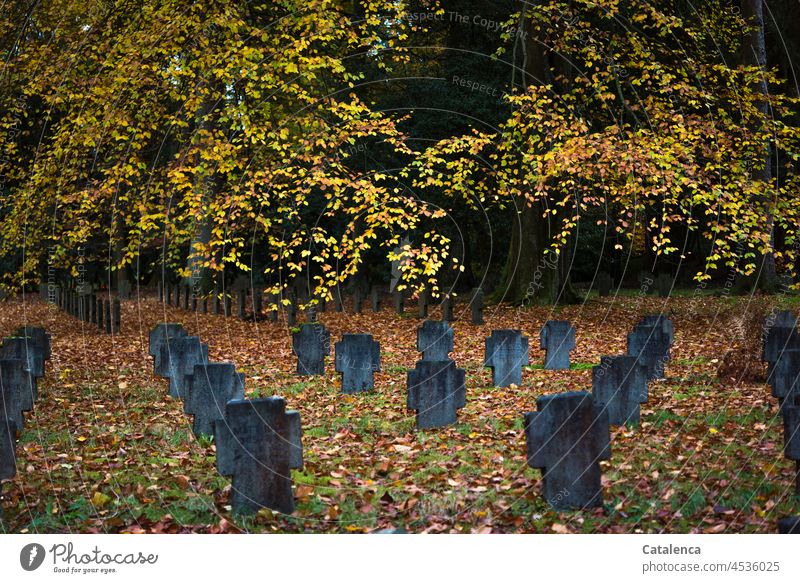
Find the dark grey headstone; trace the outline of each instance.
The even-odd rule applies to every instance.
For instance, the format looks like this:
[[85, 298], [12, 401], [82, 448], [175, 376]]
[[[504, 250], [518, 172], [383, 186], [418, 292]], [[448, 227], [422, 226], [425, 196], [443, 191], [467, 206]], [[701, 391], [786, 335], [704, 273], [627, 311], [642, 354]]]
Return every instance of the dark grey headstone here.
[[453, 299], [449, 294], [444, 297], [441, 306], [442, 320], [448, 322], [454, 321], [453, 308]]
[[180, 284], [175, 284], [174, 287], [174, 307], [179, 308], [181, 303], [181, 288]]
[[167, 284], [166, 287], [166, 299], [165, 303], [168, 305], [172, 305], [172, 300], [173, 290], [172, 286], [171, 286]]
[[309, 305], [305, 311], [306, 315], [306, 319], [308, 323], [313, 323], [317, 322], [317, 308], [313, 305]]
[[246, 305], [247, 293], [246, 289], [241, 289], [237, 291], [237, 303], [238, 317], [241, 319], [245, 319], [246, 315]]
[[522, 381], [522, 375], [521, 370], [522, 366], [529, 364], [529, 342], [527, 337], [522, 336], [521, 331], [517, 330], [503, 329], [505, 330], [494, 330], [491, 336], [485, 339], [485, 355], [484, 366], [492, 368], [493, 385], [497, 387], [506, 387], [512, 384], [520, 385]]
[[420, 319], [424, 319], [428, 317], [428, 307], [429, 299], [427, 291], [419, 292], [417, 303], [417, 317]]
[[93, 295], [89, 297], [90, 305], [90, 323], [97, 325], [97, 297]]
[[397, 314], [404, 314], [404, 296], [403, 292], [397, 291], [393, 291], [392, 296], [394, 305], [394, 309]]
[[105, 313], [103, 300], [98, 298], [97, 301], [97, 323], [99, 331], [103, 331], [105, 327], [104, 322], [104, 315]]
[[157, 297], [159, 302], [163, 302], [164, 300], [164, 289], [163, 282], [158, 280], [157, 285]]
[[232, 477], [232, 489], [231, 502], [233, 511], [238, 514], [256, 513], [262, 507], [289, 514], [295, 510], [290, 469], [302, 467], [302, 454], [300, 416], [297, 411], [287, 411], [283, 398], [272, 397], [252, 400], [231, 401], [227, 403], [225, 419], [216, 422], [217, 462], [218, 471], [223, 475]]
[[271, 294], [269, 300], [270, 307], [268, 313], [268, 321], [275, 323], [278, 321], [279, 311], [278, 313], [279, 298], [275, 294]]
[[800, 516], [795, 516], [791, 517], [787, 517], [783, 518], [778, 521], [778, 528], [779, 534], [800, 534]]
[[662, 273], [657, 276], [656, 281], [656, 286], [658, 293], [659, 297], [665, 298], [669, 297], [673, 287], [674, 281], [671, 275]]
[[483, 324], [483, 312], [484, 304], [483, 291], [479, 288], [474, 291], [470, 304], [471, 318], [472, 324], [477, 325]]
[[663, 379], [665, 367], [670, 358], [670, 350], [669, 337], [663, 330], [662, 326], [647, 326], [639, 324], [627, 336], [627, 355], [632, 356], [637, 356], [640, 363], [647, 367], [648, 380]]
[[169, 393], [171, 397], [183, 399], [188, 381], [187, 376], [192, 375], [196, 364], [208, 363], [208, 346], [200, 342], [200, 338], [192, 336], [171, 337], [160, 346], [161, 352], [159, 362], [159, 366], [155, 373], [169, 380]]
[[224, 315], [229, 318], [232, 314], [232, 299], [229, 293], [225, 293], [223, 300], [224, 310]]
[[800, 350], [796, 349], [782, 351], [778, 359], [771, 368], [768, 381], [772, 388], [772, 395], [781, 400], [787, 399], [792, 400], [797, 396], [800, 396]]
[[35, 396], [35, 380], [25, 368], [25, 362], [17, 359], [3, 358], [0, 362], [0, 410], [0, 417], [12, 420], [19, 431], [24, 427], [24, 418], [23, 413], [32, 409]]
[[601, 297], [606, 297], [610, 295], [613, 284], [613, 280], [610, 274], [606, 272], [602, 271], [597, 274], [597, 283], [598, 295]]
[[114, 332], [120, 332], [121, 328], [121, 307], [120, 300], [115, 298], [113, 302], [113, 328]]
[[202, 300], [200, 310], [202, 315], [203, 313], [204, 315], [208, 313], [208, 299], [204, 297]]
[[335, 370], [342, 374], [342, 393], [356, 393], [370, 390], [374, 388], [374, 371], [380, 371], [380, 345], [368, 334], [344, 334], [341, 341], [337, 342], [335, 346]]
[[184, 412], [194, 416], [192, 427], [194, 435], [214, 435], [215, 422], [224, 418], [227, 401], [244, 399], [244, 379], [242, 374], [237, 373], [233, 363], [203, 363], [195, 365], [188, 385], [184, 402]]
[[528, 466], [543, 470], [544, 497], [552, 507], [558, 510], [589, 508], [602, 506], [602, 490], [600, 461], [610, 459], [611, 451], [608, 419], [603, 409], [596, 404], [588, 392], [568, 392], [537, 398], [537, 411], [525, 414], [525, 426]]
[[660, 327], [663, 332], [668, 336], [670, 347], [674, 342], [674, 324], [670, 318], [662, 314], [650, 314], [652, 315], [647, 315], [642, 319], [641, 324], [648, 326], [653, 326]]
[[637, 275], [637, 279], [640, 286], [640, 292], [646, 295], [654, 292], [655, 276], [652, 272], [646, 271], [642, 271]]
[[449, 354], [454, 348], [454, 333], [453, 329], [447, 321], [439, 321], [427, 320], [417, 329], [417, 350], [423, 354], [422, 360], [431, 361], [446, 361], [450, 359]]
[[111, 334], [113, 330], [112, 309], [112, 303], [110, 299], [104, 302], [105, 313], [104, 315], [105, 327], [105, 331], [107, 334]]
[[560, 320], [552, 320], [545, 323], [540, 332], [540, 348], [546, 350], [544, 368], [548, 370], [568, 370], [570, 367], [570, 352], [576, 347], [575, 334], [575, 330], [568, 321]]
[[362, 309], [362, 304], [363, 300], [362, 293], [360, 286], [356, 286], [353, 292], [353, 313], [361, 313]]
[[45, 360], [51, 359], [51, 339], [50, 334], [47, 333], [45, 328], [38, 326], [22, 326], [17, 329], [14, 336], [23, 337], [27, 337], [29, 342], [33, 344], [42, 355]]
[[13, 419], [10, 419], [0, 416], [0, 480], [9, 480], [15, 477], [16, 473], [16, 438], [17, 426]]
[[607, 410], [609, 424], [613, 425], [638, 424], [640, 420], [640, 403], [646, 402], [648, 397], [647, 370], [634, 356], [619, 356], [609, 357], [603, 356], [600, 361], [600, 365], [593, 367], [592, 393], [596, 403]]
[[149, 340], [148, 353], [151, 357], [158, 358], [160, 354], [161, 344], [169, 337], [173, 337], [186, 336], [187, 334], [181, 323], [162, 323], [155, 326], [149, 334]]
[[416, 429], [426, 429], [440, 427], [456, 423], [457, 417], [457, 410], [464, 407], [466, 402], [465, 370], [457, 368], [454, 360], [436, 361], [422, 361], [416, 362], [416, 368], [407, 372], [407, 409], [416, 410]]
[[254, 321], [258, 321], [260, 317], [263, 310], [263, 290], [256, 288], [254, 291], [252, 299], [252, 312]]
[[123, 278], [118, 281], [118, 294], [119, 298], [125, 300], [129, 300], [131, 296], [132, 288], [132, 284], [127, 278]]
[[296, 300], [292, 300], [286, 308], [287, 325], [291, 328], [295, 327], [297, 322], [297, 307], [295, 301]]
[[21, 360], [26, 363], [26, 368], [34, 377], [39, 378], [43, 377], [45, 373], [45, 353], [43, 347], [39, 345], [31, 338], [17, 336], [5, 338], [0, 349], [0, 358], [13, 359]]
[[216, 316], [221, 314], [221, 299], [219, 295], [215, 294], [213, 298], [213, 312]]
[[795, 495], [800, 497], [800, 397], [795, 397], [793, 401], [787, 400], [782, 404], [781, 410], [784, 422], [784, 453], [786, 458], [796, 462], [795, 483]]
[[298, 357], [297, 368], [297, 374], [302, 376], [311, 375], [325, 375], [325, 356], [330, 355], [330, 334], [323, 324], [305, 324], [300, 326], [300, 330], [292, 335], [293, 352]]

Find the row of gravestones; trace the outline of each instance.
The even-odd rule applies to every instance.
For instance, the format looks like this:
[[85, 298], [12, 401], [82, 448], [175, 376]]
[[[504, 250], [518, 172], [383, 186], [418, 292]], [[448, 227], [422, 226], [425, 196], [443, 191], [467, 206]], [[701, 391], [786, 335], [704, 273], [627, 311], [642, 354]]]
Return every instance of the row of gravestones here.
[[[158, 298], [160, 302], [186, 310], [199, 311], [204, 314], [209, 313], [209, 301], [214, 314], [232, 316], [232, 295], [225, 293], [213, 294], [209, 297], [198, 297], [191, 286], [183, 284], [166, 285], [158, 282]], [[265, 305], [277, 306], [281, 304], [280, 297], [270, 294], [264, 302], [264, 289], [254, 288], [248, 312], [248, 287], [235, 286], [237, 317], [243, 319], [260, 320]], [[469, 304], [472, 323], [478, 325], [483, 324], [483, 292], [478, 288], [470, 296]], [[299, 293], [291, 292], [285, 314], [288, 326], [293, 327], [297, 325], [298, 303], [307, 303], [309, 298], [303, 298]], [[421, 293], [418, 299], [417, 317], [421, 319], [427, 318], [432, 299], [429, 293]], [[454, 321], [454, 300], [450, 295], [446, 295], [441, 303], [442, 320]], [[381, 309], [383, 296], [382, 289], [378, 286], [372, 286], [369, 295], [372, 311], [378, 313]], [[327, 302], [322, 298], [306, 310], [306, 319], [310, 322], [315, 322], [319, 313], [326, 311]], [[353, 290], [352, 303], [353, 313], [361, 313], [365, 299], [363, 289], [357, 286]], [[405, 313], [405, 294], [396, 291], [391, 293], [395, 311], [401, 315]], [[344, 312], [344, 299], [337, 291], [334, 295], [335, 308], [337, 312]], [[278, 310], [273, 308], [267, 311], [267, 320], [278, 322]]]
[[244, 399], [244, 374], [237, 373], [234, 363], [208, 361], [208, 347], [197, 337], [188, 335], [180, 324], [167, 323], [156, 326], [149, 336], [149, 354], [154, 358], [154, 372], [169, 382], [169, 395], [182, 401], [185, 413], [193, 417], [192, 430], [197, 437], [213, 437], [215, 442], [217, 467], [220, 474], [232, 479], [232, 510], [237, 513], [252, 513], [264, 507], [287, 513], [293, 513], [294, 503], [290, 470], [303, 467], [300, 412], [287, 410], [284, 399], [277, 397]]
[[50, 359], [51, 353], [50, 337], [42, 327], [25, 326], [18, 329], [12, 336], [5, 338], [0, 346], [0, 480], [9, 480], [15, 477], [17, 472], [16, 453], [16, 440], [18, 433], [24, 428], [24, 413], [31, 411], [38, 396], [37, 380], [45, 375], [45, 362]]
[[46, 301], [52, 301], [63, 311], [85, 323], [96, 325], [100, 331], [108, 334], [119, 333], [121, 326], [121, 306], [119, 298], [105, 299], [97, 295], [87, 286], [77, 290], [71, 289], [64, 289], [59, 286], [51, 288], [43, 285], [42, 298]]
[[[778, 399], [780, 413], [783, 419], [784, 431], [784, 453], [786, 458], [796, 462], [795, 494], [800, 497], [800, 334], [797, 328], [797, 319], [793, 311], [781, 311], [771, 314], [765, 321], [763, 341], [763, 359], [767, 364], [768, 371], [767, 380], [773, 396]], [[785, 519], [785, 527], [794, 532], [800, 533], [800, 517]]]

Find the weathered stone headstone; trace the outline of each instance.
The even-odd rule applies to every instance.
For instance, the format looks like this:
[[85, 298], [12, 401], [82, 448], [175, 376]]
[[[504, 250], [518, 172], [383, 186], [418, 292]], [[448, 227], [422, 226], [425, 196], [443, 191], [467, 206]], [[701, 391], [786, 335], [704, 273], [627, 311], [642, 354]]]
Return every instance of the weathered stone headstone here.
[[313, 305], [309, 305], [306, 310], [306, 319], [308, 323], [313, 323], [317, 322], [317, 308]]
[[163, 282], [158, 280], [157, 285], [157, 297], [159, 302], [163, 304], [164, 298], [164, 289]]
[[188, 335], [186, 331], [180, 323], [160, 323], [154, 327], [149, 334], [149, 339], [148, 354], [155, 359], [160, 358], [161, 345], [169, 338], [176, 337], [183, 337]]
[[278, 309], [279, 301], [279, 297], [274, 294], [271, 294], [269, 300], [270, 307], [268, 313], [268, 319], [270, 322], [277, 323], [279, 314]]
[[102, 299], [98, 298], [97, 301], [97, 323], [99, 331], [103, 331], [105, 327], [104, 324], [104, 313], [105, 315], [104, 307], [104, 303]]
[[768, 381], [772, 388], [772, 394], [782, 402], [787, 399], [792, 402], [796, 396], [800, 396], [800, 350], [796, 349], [782, 351], [778, 359], [774, 364], [771, 369]]
[[169, 380], [169, 393], [171, 397], [183, 399], [188, 381], [187, 376], [193, 374], [195, 365], [208, 363], [208, 346], [200, 342], [199, 338], [195, 336], [171, 337], [168, 341], [163, 342], [160, 348], [160, 356], [156, 373]]
[[180, 284], [175, 284], [174, 287], [174, 301], [175, 299], [174, 307], [179, 308], [181, 303], [181, 288]]
[[600, 271], [597, 276], [597, 283], [598, 293], [599, 297], [606, 297], [610, 295], [613, 284], [613, 280], [611, 276], [608, 272]]
[[353, 291], [353, 313], [361, 313], [362, 309], [362, 304], [363, 300], [362, 295], [362, 291], [360, 286], [356, 286]]
[[646, 402], [648, 397], [647, 370], [634, 356], [616, 356], [612, 357], [602, 356], [599, 365], [592, 368], [592, 393], [596, 403], [607, 410], [608, 420], [611, 425], [639, 424], [640, 418], [640, 403]]
[[795, 516], [791, 517], [787, 517], [783, 518], [778, 521], [778, 528], [779, 534], [800, 534], [800, 516]]
[[570, 352], [576, 347], [575, 334], [575, 329], [568, 321], [560, 320], [552, 320], [545, 323], [540, 332], [540, 347], [546, 351], [544, 364], [544, 368], [548, 370], [568, 370], [570, 367]]
[[[0, 414], [0, 480], [8, 480], [13, 478], [16, 474], [16, 438], [17, 426], [13, 419], [4, 418]], [[0, 401], [0, 406], [4, 405]]]
[[551, 506], [558, 510], [589, 508], [602, 506], [602, 487], [599, 461], [610, 459], [611, 451], [608, 419], [603, 409], [596, 404], [588, 392], [568, 392], [552, 395], [547, 395], [537, 399], [537, 412], [530, 412], [525, 415], [525, 426], [528, 466], [542, 470], [544, 497]]
[[453, 308], [453, 301], [452, 297], [448, 293], [444, 298], [441, 304], [441, 310], [442, 320], [448, 322], [454, 321]]
[[261, 315], [263, 308], [263, 289], [257, 288], [254, 291], [252, 299], [252, 306], [253, 320], [258, 321]]
[[35, 393], [35, 379], [25, 367], [24, 361], [3, 356], [0, 360], [0, 408], [0, 416], [12, 420], [19, 431], [24, 427], [24, 412], [32, 410]]
[[796, 462], [796, 468], [795, 491], [796, 495], [800, 497], [800, 399], [793, 402], [785, 401], [782, 407], [782, 411], [784, 423], [784, 453], [786, 458]]
[[673, 284], [673, 277], [667, 274], [662, 273], [657, 276], [656, 281], [656, 285], [659, 297], [665, 298], [669, 297], [672, 290]]
[[216, 316], [221, 314], [221, 298], [219, 294], [217, 293], [216, 292], [213, 298], [213, 312]]
[[115, 298], [113, 302], [113, 328], [114, 332], [121, 332], [121, 309], [120, 300]]
[[297, 308], [294, 298], [286, 308], [287, 325], [291, 328], [295, 327], [297, 322]]
[[97, 297], [93, 295], [88, 298], [89, 302], [90, 324], [97, 324]]
[[45, 355], [43, 349], [31, 338], [17, 336], [5, 338], [0, 349], [0, 358], [19, 360], [25, 362], [25, 369], [29, 371], [34, 377], [39, 378], [44, 377], [45, 365]]
[[215, 422], [224, 418], [227, 401], [244, 399], [244, 379], [242, 374], [237, 373], [233, 363], [201, 363], [194, 366], [190, 381], [187, 386], [186, 395], [184, 402], [184, 412], [194, 416], [192, 427], [194, 435], [214, 435]]
[[26, 337], [33, 343], [43, 356], [46, 361], [51, 357], [51, 338], [44, 327], [36, 326], [21, 326], [15, 331], [15, 336], [22, 337]]
[[655, 276], [652, 272], [646, 271], [642, 271], [637, 274], [637, 279], [640, 286], [640, 292], [645, 295], [652, 293], [655, 281]]
[[427, 291], [419, 292], [417, 303], [417, 315], [418, 319], [426, 319], [428, 316], [428, 303], [429, 299]]
[[422, 360], [429, 361], [445, 361], [450, 359], [449, 353], [453, 351], [454, 345], [454, 331], [447, 321], [439, 321], [427, 320], [417, 329], [417, 350], [423, 354]]
[[374, 371], [380, 371], [380, 345], [368, 334], [344, 334], [341, 341], [335, 343], [335, 368], [336, 372], [342, 373], [342, 393], [356, 393], [370, 390], [374, 388]]
[[298, 332], [292, 334], [293, 352], [298, 357], [297, 368], [297, 374], [302, 376], [315, 375], [324, 375], [325, 370], [325, 356], [330, 355], [330, 334], [323, 324], [306, 324], [301, 326]]
[[484, 366], [492, 368], [493, 385], [497, 387], [506, 387], [512, 384], [520, 385], [522, 381], [522, 366], [529, 364], [529, 342], [527, 337], [522, 336], [521, 331], [517, 330], [503, 329], [505, 330], [494, 330], [491, 336], [485, 339], [485, 355]]
[[107, 334], [111, 334], [113, 330], [112, 309], [112, 303], [110, 299], [105, 301], [104, 305], [105, 309], [104, 319], [105, 321], [105, 331]]
[[225, 294], [223, 299], [224, 303], [224, 313], [225, 317], [230, 317], [232, 314], [232, 300], [230, 294], [226, 293]]
[[125, 300], [129, 300], [131, 296], [132, 288], [132, 284], [128, 279], [124, 277], [118, 280], [118, 298]]
[[395, 312], [402, 315], [404, 312], [404, 297], [403, 292], [398, 291], [394, 291], [392, 294]]
[[434, 361], [423, 360], [416, 363], [416, 368], [407, 372], [407, 409], [416, 410], [416, 429], [426, 429], [445, 426], [455, 423], [457, 419], [457, 410], [464, 407], [466, 402], [465, 370], [456, 367], [454, 360]]
[[627, 354], [638, 358], [640, 363], [647, 368], [648, 380], [663, 379], [666, 362], [670, 359], [670, 348], [669, 337], [663, 330], [662, 326], [649, 326], [638, 324], [627, 337]]
[[652, 315], [647, 315], [642, 319], [641, 324], [648, 326], [660, 327], [663, 333], [667, 334], [670, 347], [674, 342], [674, 326], [672, 320], [668, 317], [662, 314], [650, 314]]
[[232, 477], [231, 506], [236, 514], [251, 514], [264, 507], [290, 515], [295, 510], [290, 470], [302, 468], [301, 422], [299, 412], [286, 410], [285, 401], [277, 396], [252, 400], [231, 401], [227, 403], [225, 419], [215, 423], [215, 438], [217, 442], [217, 466], [220, 474]]
[[483, 324], [483, 310], [484, 306], [483, 291], [479, 288], [474, 291], [470, 304], [471, 318], [472, 324], [477, 325]]

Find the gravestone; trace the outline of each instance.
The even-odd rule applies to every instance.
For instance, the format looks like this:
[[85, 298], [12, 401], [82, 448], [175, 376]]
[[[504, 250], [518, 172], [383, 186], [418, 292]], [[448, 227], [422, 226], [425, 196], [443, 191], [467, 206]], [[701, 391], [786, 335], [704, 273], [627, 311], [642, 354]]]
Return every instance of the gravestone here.
[[164, 295], [163, 282], [158, 280], [157, 285], [157, 296], [159, 303], [163, 303], [164, 299]]
[[50, 359], [51, 355], [51, 338], [44, 327], [34, 326], [21, 326], [15, 331], [15, 336], [22, 337], [27, 337], [29, 340], [43, 356], [44, 360]]
[[221, 299], [219, 294], [217, 293], [216, 292], [213, 298], [213, 312], [216, 316], [221, 314]]
[[17, 426], [13, 419], [4, 418], [0, 414], [0, 480], [9, 480], [15, 477], [16, 473], [16, 438]]
[[317, 308], [313, 305], [309, 305], [306, 311], [306, 319], [308, 323], [313, 323], [317, 322]]
[[181, 288], [180, 284], [175, 284], [174, 287], [174, 301], [175, 299], [174, 307], [179, 308], [181, 303]]
[[183, 337], [189, 335], [180, 323], [160, 323], [154, 327], [149, 334], [148, 354], [159, 362], [162, 343], [166, 342], [168, 338]]
[[454, 320], [453, 311], [453, 301], [452, 297], [448, 293], [444, 298], [441, 305], [442, 320], [447, 322], [451, 322]]
[[800, 399], [793, 402], [786, 401], [783, 405], [782, 409], [784, 424], [784, 453], [786, 458], [796, 462], [795, 494], [800, 497]]
[[777, 398], [782, 402], [787, 399], [792, 403], [795, 397], [800, 396], [800, 350], [794, 349], [781, 351], [778, 359], [771, 368], [768, 381], [772, 388], [772, 395]]
[[670, 359], [669, 353], [670, 349], [668, 336], [660, 326], [649, 326], [638, 324], [627, 337], [627, 354], [638, 358], [639, 362], [647, 368], [648, 380], [663, 379], [666, 362]]
[[229, 293], [225, 293], [223, 300], [224, 310], [224, 317], [230, 317], [232, 313], [232, 299]]
[[662, 273], [657, 276], [656, 281], [656, 286], [658, 293], [659, 297], [665, 298], [669, 297], [672, 290], [673, 284], [673, 279], [670, 275]]
[[479, 288], [475, 290], [470, 303], [471, 317], [472, 324], [477, 325], [481, 325], [484, 323], [483, 316], [484, 301], [483, 296], [483, 291]]
[[416, 410], [416, 429], [429, 429], [454, 424], [457, 419], [457, 410], [464, 407], [466, 402], [465, 370], [456, 367], [454, 360], [434, 361], [423, 360], [416, 363], [416, 368], [407, 372], [407, 409]]
[[89, 296], [89, 300], [90, 304], [89, 308], [90, 314], [90, 323], [97, 325], [97, 300], [96, 296], [92, 295], [93, 296]]
[[301, 326], [299, 330], [292, 335], [293, 353], [298, 357], [297, 368], [297, 374], [302, 376], [319, 375], [325, 375], [325, 356], [330, 355], [330, 334], [323, 324], [306, 324]]
[[201, 314], [205, 314], [204, 315], [208, 313], [208, 300], [205, 296], [202, 300], [200, 311], [201, 311]]
[[597, 404], [606, 409], [610, 425], [623, 425], [627, 424], [638, 425], [640, 421], [640, 403], [646, 402], [648, 397], [647, 370], [634, 356], [616, 356], [612, 357], [602, 356], [599, 365], [592, 368], [592, 394]]
[[613, 284], [613, 280], [611, 276], [608, 272], [600, 271], [597, 276], [597, 283], [598, 293], [599, 297], [606, 297], [610, 295]]
[[131, 296], [132, 288], [132, 284], [128, 279], [123, 277], [124, 278], [118, 279], [118, 298], [125, 300], [129, 300]]
[[215, 438], [217, 442], [217, 467], [220, 474], [232, 477], [231, 505], [235, 514], [253, 514], [263, 507], [288, 514], [294, 512], [294, 502], [290, 470], [302, 468], [301, 422], [299, 412], [286, 410], [285, 401], [277, 396], [252, 400], [231, 401], [227, 403], [225, 418], [215, 423]]
[[172, 298], [173, 292], [172, 288], [173, 287], [168, 284], [166, 286], [166, 299], [165, 303], [168, 305], [172, 305]]
[[380, 290], [379, 286], [372, 286], [370, 293], [371, 297], [371, 308], [374, 313], [380, 312], [381, 308], [381, 299]]
[[261, 315], [263, 308], [263, 289], [257, 288], [254, 291], [252, 299], [252, 306], [253, 320], [258, 321]]
[[200, 342], [199, 338], [195, 336], [181, 336], [171, 338], [160, 346], [160, 356], [156, 373], [169, 380], [169, 393], [172, 398], [184, 399], [187, 384], [196, 364], [203, 364], [208, 362], [208, 346]]
[[602, 408], [596, 404], [588, 392], [567, 392], [537, 398], [537, 411], [525, 414], [525, 426], [528, 466], [542, 470], [544, 497], [553, 508], [561, 510], [602, 507], [602, 487], [599, 461], [610, 459], [611, 451], [608, 419]]
[[667, 335], [670, 347], [674, 342], [674, 324], [670, 318], [662, 314], [650, 314], [652, 315], [647, 315], [642, 319], [640, 323], [646, 326], [653, 326], [658, 327]]
[[575, 334], [575, 329], [568, 321], [558, 320], [552, 320], [545, 323], [540, 332], [540, 347], [546, 351], [544, 364], [544, 368], [548, 370], [568, 370], [570, 367], [570, 352], [576, 347]]
[[402, 315], [404, 312], [404, 296], [403, 292], [399, 291], [393, 291], [392, 294], [395, 312]]
[[224, 419], [226, 405], [228, 401], [244, 399], [244, 375], [236, 372], [234, 363], [201, 363], [195, 365], [186, 392], [186, 397], [184, 401], [184, 412], [194, 416], [192, 427], [193, 432], [196, 436], [205, 435], [214, 435], [216, 421], [220, 421]]
[[294, 299], [293, 299], [286, 308], [287, 323], [288, 327], [292, 328], [296, 326], [297, 318], [297, 308]]
[[343, 393], [356, 393], [370, 390], [374, 388], [374, 371], [380, 371], [380, 345], [368, 334], [344, 334], [341, 341], [335, 343], [335, 368], [336, 372], [342, 373], [342, 384], [341, 389]]
[[783, 518], [778, 521], [778, 528], [779, 534], [800, 534], [800, 516], [795, 516], [791, 517], [787, 517]]
[[417, 304], [418, 309], [417, 314], [418, 319], [426, 319], [428, 316], [428, 299], [429, 301], [427, 290], [419, 293]]
[[353, 313], [361, 313], [362, 309], [362, 303], [363, 299], [362, 296], [362, 292], [360, 286], [356, 286], [353, 291]]
[[45, 354], [42, 346], [37, 345], [33, 338], [15, 336], [11, 337], [5, 338], [0, 349], [0, 358], [19, 360], [25, 363], [25, 367], [34, 377], [39, 378], [43, 377], [45, 373]]
[[268, 318], [270, 322], [277, 323], [279, 314], [278, 309], [279, 297], [274, 294], [270, 294], [269, 301], [270, 305], [268, 313]]
[[121, 305], [119, 299], [115, 298], [113, 302], [113, 331], [119, 333], [121, 330]]
[[23, 360], [1, 357], [0, 362], [0, 408], [0, 416], [13, 421], [17, 429], [21, 430], [24, 426], [24, 412], [32, 410], [35, 397], [35, 379], [26, 368]]
[[522, 366], [529, 364], [529, 343], [528, 338], [523, 336], [520, 330], [503, 329], [493, 331], [491, 336], [485, 339], [485, 355], [484, 366], [492, 368], [492, 382], [495, 387], [506, 387], [512, 384], [520, 385], [522, 381]]
[[422, 360], [429, 361], [444, 361], [449, 360], [449, 353], [453, 351], [454, 345], [454, 331], [447, 321], [439, 321], [427, 320], [417, 329], [417, 350], [423, 354]]
[[646, 295], [653, 292], [653, 289], [655, 281], [655, 276], [652, 272], [646, 271], [642, 271], [637, 274], [637, 279], [640, 286], [640, 293]]

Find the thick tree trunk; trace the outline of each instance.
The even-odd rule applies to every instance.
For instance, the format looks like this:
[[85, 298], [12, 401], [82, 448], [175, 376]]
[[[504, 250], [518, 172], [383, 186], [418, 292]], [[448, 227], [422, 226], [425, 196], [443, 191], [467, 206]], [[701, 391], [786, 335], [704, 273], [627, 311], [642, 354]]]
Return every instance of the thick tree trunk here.
[[[578, 295], [574, 290], [569, 280], [567, 248], [558, 255], [552, 252], [550, 246], [559, 230], [559, 217], [544, 216], [543, 202], [532, 204], [523, 197], [516, 201], [517, 214], [514, 219], [509, 251], [500, 284], [493, 295], [493, 300], [527, 304], [571, 303], [578, 300]], [[537, 37], [526, 14], [526, 3], [521, 4], [522, 34], [517, 35], [517, 44], [515, 48], [516, 62], [524, 71], [521, 81], [523, 88], [533, 84], [544, 84], [549, 82], [548, 54], [544, 44]]]
[[[747, 65], [757, 66], [766, 72], [767, 64], [763, 12], [763, 0], [742, 0], [742, 15], [749, 26], [745, 31], [742, 48], [742, 62]], [[774, 255], [771, 250], [764, 255], [757, 284], [759, 288], [771, 291], [777, 287], [777, 276]], [[771, 145], [766, 142], [764, 150], [763, 168], [758, 167], [754, 168], [752, 178], [757, 181], [762, 182], [766, 191], [764, 197], [771, 199], [772, 168]], [[765, 97], [759, 107], [764, 120], [769, 115], [768, 98], [769, 89], [765, 78], [761, 78], [757, 84], [756, 90]], [[774, 228], [774, 218], [770, 202], [768, 201], [766, 221], [771, 233], [770, 238], [771, 246], [775, 243]]]

